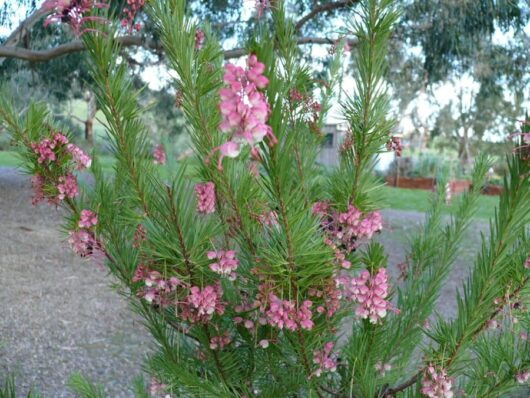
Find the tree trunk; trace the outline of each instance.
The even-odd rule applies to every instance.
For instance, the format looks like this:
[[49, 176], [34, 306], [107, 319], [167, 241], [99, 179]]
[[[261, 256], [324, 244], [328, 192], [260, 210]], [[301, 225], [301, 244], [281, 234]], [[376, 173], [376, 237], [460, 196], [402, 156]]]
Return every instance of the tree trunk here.
[[470, 157], [469, 140], [469, 128], [465, 125], [463, 128], [463, 136], [462, 136], [460, 141], [459, 156], [461, 163], [465, 170], [466, 170], [470, 163], [471, 155]]
[[93, 144], [93, 127], [94, 121], [97, 111], [97, 106], [95, 96], [91, 91], [89, 92], [88, 103], [87, 118], [85, 122], [85, 138], [88, 144], [92, 146]]

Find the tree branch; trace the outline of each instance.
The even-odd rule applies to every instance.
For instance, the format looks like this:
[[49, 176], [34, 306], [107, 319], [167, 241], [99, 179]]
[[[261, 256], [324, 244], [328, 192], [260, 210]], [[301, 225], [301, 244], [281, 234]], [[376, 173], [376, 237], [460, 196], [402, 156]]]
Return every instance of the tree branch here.
[[[79, 40], [77, 40], [46, 50], [32, 50], [20, 47], [4, 46], [0, 46], [0, 58], [13, 58], [31, 62], [45, 62], [69, 54], [84, 51], [85, 49], [83, 42]], [[164, 50], [160, 44], [149, 38], [137, 36], [122, 36], [115, 39], [120, 43], [122, 47], [141, 47], [158, 51]], [[309, 44], [332, 44], [336, 41], [330, 38], [312, 37], [303, 37], [297, 40], [298, 45]], [[224, 51], [224, 59], [238, 58], [248, 53], [245, 48], [237, 48], [235, 49]], [[348, 43], [351, 47], [356, 45], [356, 40], [349, 40]]]
[[17, 28], [10, 34], [2, 44], [2, 45], [6, 47], [11, 46], [16, 46], [35, 24], [43, 17], [44, 13], [40, 9], [36, 10], [23, 21], [19, 24]]
[[335, 2], [327, 3], [316, 7], [312, 9], [309, 13], [304, 16], [299, 20], [297, 22], [295, 26], [295, 31], [299, 32], [306, 23], [317, 16], [322, 13], [329, 12], [350, 6], [360, 2], [360, 0], [343, 0]]

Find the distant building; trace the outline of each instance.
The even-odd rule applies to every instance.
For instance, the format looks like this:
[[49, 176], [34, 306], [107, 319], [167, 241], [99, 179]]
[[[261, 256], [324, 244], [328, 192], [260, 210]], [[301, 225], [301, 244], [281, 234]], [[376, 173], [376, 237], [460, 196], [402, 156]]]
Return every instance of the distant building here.
[[319, 154], [317, 158], [318, 163], [328, 166], [339, 166], [339, 150], [347, 130], [347, 126], [343, 124], [328, 124], [323, 126], [322, 131], [325, 137]]
[[[317, 162], [323, 165], [328, 166], [335, 167], [339, 165], [339, 150], [347, 131], [347, 125], [343, 124], [326, 124], [322, 129], [323, 134], [325, 135], [320, 152], [317, 158]], [[387, 171], [395, 157], [394, 152], [384, 152], [379, 154], [379, 158], [375, 168], [377, 170], [383, 172]]]

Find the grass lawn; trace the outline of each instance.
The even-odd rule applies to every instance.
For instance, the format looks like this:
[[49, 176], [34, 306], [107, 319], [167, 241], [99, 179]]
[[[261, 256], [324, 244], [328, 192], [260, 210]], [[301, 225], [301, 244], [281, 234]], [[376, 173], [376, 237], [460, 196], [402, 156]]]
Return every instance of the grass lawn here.
[[[383, 188], [386, 203], [388, 208], [404, 210], [411, 210], [425, 212], [429, 210], [430, 206], [430, 199], [432, 195], [430, 191], [415, 189], [408, 189], [389, 187], [388, 186]], [[494, 207], [498, 204], [499, 196], [494, 196], [483, 195], [479, 198], [478, 207], [474, 217], [488, 219], [494, 215]], [[451, 205], [445, 207], [445, 210], [448, 214], [452, 212], [458, 202], [458, 195], [453, 197], [453, 200]]]
[[[422, 212], [426, 212], [430, 207], [430, 199], [432, 195], [430, 191], [389, 187], [384, 187], [383, 190], [386, 204], [388, 208], [403, 210], [410, 210]], [[498, 197], [494, 196], [488, 196], [484, 195], [479, 198], [478, 208], [475, 217], [486, 219], [492, 217], [494, 213], [494, 209], [498, 202]], [[14, 167], [18, 166], [20, 162], [15, 152], [5, 151], [0, 151], [0, 166], [5, 166]], [[111, 170], [113, 163], [113, 159], [107, 155], [100, 158], [103, 169]], [[453, 204], [445, 207], [448, 214], [455, 208], [455, 204], [458, 200], [458, 196], [453, 198]]]
[[[0, 167], [17, 167], [21, 165], [21, 161], [16, 152], [12, 151], [0, 151]], [[99, 160], [104, 171], [112, 168], [114, 163], [114, 159], [110, 156], [99, 156]]]
[[0, 151], [0, 166], [9, 167], [15, 167], [20, 165], [20, 160], [16, 154], [15, 152], [7, 151]]

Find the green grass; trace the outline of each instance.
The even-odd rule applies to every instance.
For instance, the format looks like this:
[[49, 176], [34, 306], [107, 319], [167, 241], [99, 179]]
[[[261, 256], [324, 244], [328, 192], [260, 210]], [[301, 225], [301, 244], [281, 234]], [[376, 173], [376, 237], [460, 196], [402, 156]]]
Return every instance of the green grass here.
[[[15, 151], [0, 151], [0, 167], [17, 167], [21, 165], [21, 160]], [[113, 166], [115, 161], [112, 156], [105, 155], [103, 156], [99, 156], [99, 160], [103, 170], [105, 171], [110, 170]]]
[[[432, 194], [430, 191], [387, 187], [383, 187], [385, 202], [388, 208], [402, 210], [407, 210], [425, 212], [429, 210], [430, 206], [430, 199]], [[488, 219], [494, 215], [494, 209], [498, 202], [498, 197], [482, 195], [479, 199], [478, 208], [475, 217], [479, 218]], [[20, 165], [20, 161], [15, 152], [5, 151], [0, 151], [0, 166], [4, 166], [15, 167]], [[100, 160], [103, 170], [110, 170], [114, 163], [114, 159], [110, 156], [101, 156]], [[445, 212], [449, 214], [453, 211], [458, 200], [458, 196], [453, 198], [453, 203], [449, 206], [445, 206]]]
[[0, 166], [11, 167], [15, 167], [20, 165], [20, 160], [16, 153], [11, 151], [0, 151]]
[[[430, 207], [430, 200], [432, 193], [426, 190], [397, 188], [391, 187], [384, 187], [383, 190], [386, 204], [388, 208], [403, 210], [410, 210], [422, 212], [428, 211]], [[479, 197], [478, 207], [474, 217], [488, 219], [494, 215], [494, 209], [498, 202], [499, 198], [496, 196], [491, 196], [483, 195]], [[454, 210], [458, 201], [458, 195], [453, 197], [451, 205], [445, 207], [444, 211], [449, 215]]]

